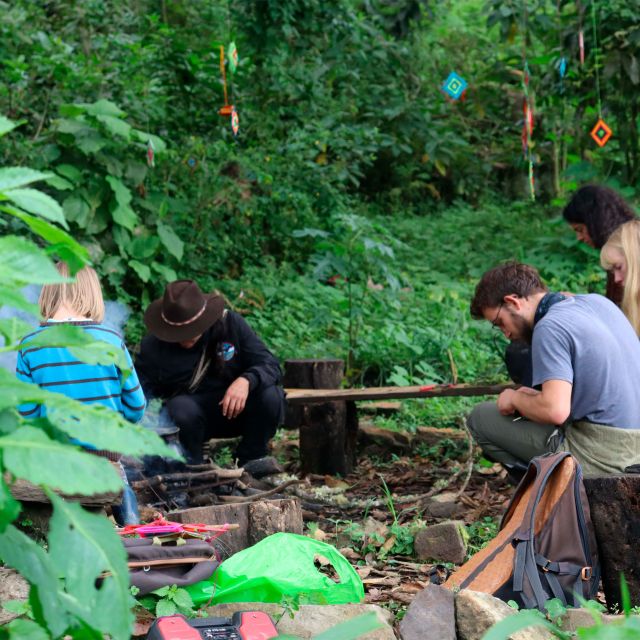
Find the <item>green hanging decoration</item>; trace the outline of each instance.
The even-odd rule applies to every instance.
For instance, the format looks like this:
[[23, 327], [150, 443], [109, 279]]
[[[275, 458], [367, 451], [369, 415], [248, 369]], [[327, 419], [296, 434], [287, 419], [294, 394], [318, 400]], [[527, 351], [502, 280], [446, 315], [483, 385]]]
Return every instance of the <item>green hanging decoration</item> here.
[[232, 73], [236, 72], [239, 62], [239, 58], [237, 48], [235, 42], [231, 42], [228, 47], [227, 51], [229, 68]]

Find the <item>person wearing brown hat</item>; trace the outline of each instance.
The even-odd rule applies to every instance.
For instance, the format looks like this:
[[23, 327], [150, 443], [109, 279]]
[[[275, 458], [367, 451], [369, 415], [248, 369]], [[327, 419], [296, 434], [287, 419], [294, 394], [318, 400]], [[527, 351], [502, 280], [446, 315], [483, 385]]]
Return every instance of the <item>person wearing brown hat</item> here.
[[225, 307], [222, 295], [204, 294], [193, 280], [178, 280], [167, 285], [163, 297], [151, 303], [145, 312], [143, 319], [150, 333], [142, 340], [140, 352], [134, 364], [147, 399], [160, 398], [164, 400], [170, 416], [180, 431], [179, 437], [190, 463], [201, 463], [203, 443], [211, 437], [243, 436], [235, 454], [240, 464], [266, 456], [269, 442], [284, 417], [285, 399], [280, 383], [282, 375], [278, 361], [241, 316]]

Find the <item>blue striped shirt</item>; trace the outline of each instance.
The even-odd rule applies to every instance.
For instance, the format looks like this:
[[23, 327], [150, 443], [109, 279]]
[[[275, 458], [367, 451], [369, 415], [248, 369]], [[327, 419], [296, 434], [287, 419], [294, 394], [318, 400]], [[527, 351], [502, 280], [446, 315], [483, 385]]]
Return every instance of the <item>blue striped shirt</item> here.
[[[65, 323], [82, 327], [94, 340], [104, 341], [122, 349], [131, 370], [130, 374], [125, 380], [123, 374], [115, 364], [105, 365], [86, 364], [77, 360], [67, 348], [57, 347], [42, 347], [28, 348], [29, 341], [49, 327], [60, 325], [59, 321], [43, 323], [38, 329], [24, 337], [20, 344], [24, 347], [17, 353], [16, 376], [22, 381], [36, 384], [42, 388], [52, 392], [62, 393], [66, 396], [87, 404], [100, 403], [118, 412], [131, 422], [137, 422], [142, 418], [146, 405], [145, 397], [140, 385], [129, 353], [120, 334], [103, 325], [90, 321], [71, 321]], [[46, 415], [46, 406], [30, 403], [17, 407], [23, 417], [41, 417]]]

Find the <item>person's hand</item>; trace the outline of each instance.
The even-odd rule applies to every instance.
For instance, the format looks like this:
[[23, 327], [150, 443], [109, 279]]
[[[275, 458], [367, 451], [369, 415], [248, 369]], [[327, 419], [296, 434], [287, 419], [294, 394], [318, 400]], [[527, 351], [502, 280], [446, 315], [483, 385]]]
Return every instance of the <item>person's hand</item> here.
[[513, 403], [516, 391], [512, 389], [507, 389], [501, 392], [497, 400], [497, 405], [499, 412], [503, 415], [511, 415], [516, 412], [516, 408]]
[[249, 392], [249, 381], [243, 377], [238, 377], [228, 388], [223, 398], [219, 404], [222, 405], [222, 414], [229, 419], [235, 418], [244, 410]]

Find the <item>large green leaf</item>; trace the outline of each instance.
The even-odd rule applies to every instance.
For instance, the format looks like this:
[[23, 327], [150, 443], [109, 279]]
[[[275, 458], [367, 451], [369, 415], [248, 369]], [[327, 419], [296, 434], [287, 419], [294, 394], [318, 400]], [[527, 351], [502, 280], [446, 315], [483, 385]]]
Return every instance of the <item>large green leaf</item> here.
[[112, 210], [112, 215], [114, 222], [132, 231], [138, 223], [138, 219], [136, 214], [130, 206], [119, 204]]
[[112, 176], [107, 176], [106, 180], [111, 187], [115, 195], [117, 202], [121, 205], [127, 205], [132, 201], [132, 196], [131, 192], [127, 186], [120, 180]]
[[157, 227], [158, 234], [162, 242], [169, 252], [179, 260], [182, 259], [184, 251], [184, 243], [176, 234], [170, 226], [158, 222]]
[[93, 103], [77, 103], [72, 106], [82, 109], [87, 113], [94, 116], [109, 116], [119, 118], [124, 117], [126, 114], [114, 103], [105, 99], [101, 99]]
[[89, 260], [89, 254], [86, 248], [81, 245], [63, 230], [53, 225], [46, 221], [10, 207], [0, 207], [4, 211], [22, 220], [35, 233], [52, 245], [49, 249], [59, 255], [61, 259], [66, 262], [74, 273], [83, 267]]
[[88, 203], [83, 197], [74, 194], [66, 198], [63, 203], [63, 207], [66, 218], [70, 221], [75, 222], [82, 227], [86, 227], [86, 226], [91, 215], [91, 209]]
[[0, 318], [0, 333], [5, 339], [5, 345], [12, 345], [17, 343], [28, 333], [32, 332], [32, 326], [28, 323], [14, 317], [10, 318]]
[[[77, 504], [65, 501], [55, 495], [48, 493], [54, 507], [48, 537], [50, 558], [58, 573], [63, 579], [66, 606], [76, 617], [115, 640], [129, 640], [134, 619], [131, 609], [132, 600], [129, 589], [129, 577], [126, 552], [121, 541], [110, 523], [104, 516], [88, 513]], [[108, 573], [98, 588], [96, 582], [104, 572]]]
[[17, 570], [31, 585], [30, 600], [37, 599], [48, 628], [54, 637], [59, 637], [66, 631], [70, 624], [70, 619], [59, 593], [60, 583], [56, 570], [44, 549], [11, 524], [0, 537], [0, 560]]
[[45, 173], [28, 168], [18, 167], [7, 167], [5, 168], [0, 168], [0, 193], [4, 192], [8, 190], [22, 187], [37, 181], [45, 180], [53, 175], [50, 173]]
[[0, 536], [7, 528], [18, 516], [21, 509], [21, 504], [13, 498], [6, 483], [0, 474]]
[[66, 164], [60, 164], [55, 167], [56, 172], [77, 186], [82, 180], [82, 173], [79, 169], [72, 165]]
[[129, 265], [137, 274], [144, 283], [148, 282], [151, 276], [151, 270], [147, 265], [140, 262], [136, 260], [130, 260]]
[[62, 208], [59, 203], [50, 196], [42, 192], [35, 189], [23, 188], [25, 189], [13, 189], [5, 192], [5, 196], [23, 210], [50, 220], [57, 223], [66, 228], [68, 228]]
[[132, 127], [126, 122], [120, 118], [109, 115], [98, 115], [97, 118], [110, 132], [127, 140], [129, 140]]
[[29, 313], [39, 318], [40, 313], [38, 305], [28, 302], [21, 293], [11, 286], [11, 288], [0, 284], [0, 307], [9, 307]]
[[11, 621], [6, 627], [9, 633], [9, 640], [48, 640], [51, 638], [42, 626], [38, 625], [35, 621], [19, 618]]
[[4, 116], [0, 115], [0, 138], [6, 134], [22, 124], [27, 121], [23, 120], [16, 122], [10, 120]]
[[23, 284], [44, 284], [65, 282], [65, 280], [58, 272], [53, 264], [47, 257], [43, 251], [32, 242], [21, 237], [13, 236], [0, 237], [0, 282], [6, 285], [13, 282], [19, 286]]
[[48, 420], [55, 426], [73, 438], [93, 445], [99, 449], [105, 449], [135, 456], [150, 455], [160, 455], [173, 458], [179, 457], [154, 432], [129, 422], [118, 413], [100, 404], [86, 404], [80, 403], [60, 393], [50, 392], [35, 385], [18, 380], [12, 373], [0, 368], [0, 388], [4, 389], [0, 397], [0, 411], [14, 408], [22, 404], [32, 403], [46, 405]]
[[[17, 477], [26, 479], [34, 484], [43, 485], [71, 494], [75, 493], [87, 496], [108, 491], [118, 491], [122, 486], [122, 481], [112, 465], [106, 458], [101, 458], [81, 451], [53, 440], [41, 429], [26, 425], [10, 434], [0, 437], [0, 449], [2, 453], [4, 467]], [[73, 471], [69, 473], [62, 470]]]

